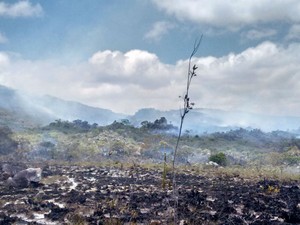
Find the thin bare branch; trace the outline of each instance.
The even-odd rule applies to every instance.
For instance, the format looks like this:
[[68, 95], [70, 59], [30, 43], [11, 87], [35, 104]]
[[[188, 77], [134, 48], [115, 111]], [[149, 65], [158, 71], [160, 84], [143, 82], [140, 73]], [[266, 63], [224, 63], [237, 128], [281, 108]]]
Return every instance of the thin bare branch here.
[[203, 36], [202, 34], [200, 38], [201, 39], [196, 39], [194, 45], [193, 50], [189, 58], [188, 70], [187, 77], [187, 81], [186, 92], [183, 99], [183, 109], [180, 109], [180, 116], [181, 116], [179, 132], [177, 139], [176, 144], [174, 151], [172, 165], [173, 179], [172, 184], [173, 182], [173, 188], [174, 208], [174, 224], [176, 225], [177, 223], [177, 216], [178, 200], [176, 182], [176, 175], [175, 166], [177, 155], [179, 144], [181, 138], [183, 123], [186, 115], [189, 111], [193, 109], [194, 103], [190, 103], [189, 91], [191, 82], [193, 77], [196, 76], [196, 71], [198, 68], [195, 64], [191, 69], [191, 62], [193, 57], [194, 57], [198, 50], [200, 46]]

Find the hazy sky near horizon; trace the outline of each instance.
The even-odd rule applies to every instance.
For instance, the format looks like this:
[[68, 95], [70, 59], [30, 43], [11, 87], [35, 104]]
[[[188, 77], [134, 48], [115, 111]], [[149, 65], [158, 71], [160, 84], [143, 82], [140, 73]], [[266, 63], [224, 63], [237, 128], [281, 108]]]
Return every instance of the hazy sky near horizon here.
[[211, 108], [243, 111], [276, 115], [289, 115], [300, 116], [300, 0], [294, 0], [108, 0], [0, 0], [0, 84], [39, 95], [47, 94], [67, 100], [77, 101], [89, 105], [110, 109], [116, 112], [133, 113], [141, 108], [151, 107], [163, 110], [180, 108], [180, 101], [178, 96], [184, 94], [187, 72], [187, 60], [192, 49], [195, 39], [204, 35], [200, 48], [193, 62], [199, 67], [191, 88], [191, 98], [198, 108]]

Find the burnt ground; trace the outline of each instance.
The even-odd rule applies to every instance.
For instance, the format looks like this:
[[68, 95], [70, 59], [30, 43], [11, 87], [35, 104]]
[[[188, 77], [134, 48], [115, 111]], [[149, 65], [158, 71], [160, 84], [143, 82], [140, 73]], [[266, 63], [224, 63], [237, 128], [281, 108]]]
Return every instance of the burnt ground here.
[[[171, 190], [162, 190], [162, 173], [159, 171], [137, 167], [125, 169], [75, 166], [63, 166], [53, 165], [43, 167], [43, 178], [41, 183], [33, 183], [27, 188], [12, 188], [7, 186], [3, 175], [0, 184], [0, 224], [153, 224], [171, 224], [174, 204]], [[218, 175], [204, 176], [194, 174], [188, 170], [177, 175], [177, 182], [179, 190], [178, 218], [181, 224], [226, 224], [230, 225], [241, 224], [261, 225], [266, 224], [300, 224], [300, 190], [298, 181], [282, 182], [275, 180], [252, 180], [243, 178], [239, 176]]]

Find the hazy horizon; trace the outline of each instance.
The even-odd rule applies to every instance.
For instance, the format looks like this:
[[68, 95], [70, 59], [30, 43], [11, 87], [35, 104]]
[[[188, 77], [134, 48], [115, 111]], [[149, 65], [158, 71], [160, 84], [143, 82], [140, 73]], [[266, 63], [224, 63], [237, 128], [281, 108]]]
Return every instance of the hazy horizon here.
[[66, 100], [79, 102], [90, 106], [108, 109], [119, 113], [132, 114], [142, 108], [153, 108], [161, 110], [180, 109], [180, 101], [178, 96], [183, 94], [185, 89], [188, 58], [196, 38], [204, 35], [199, 51], [193, 61], [199, 68], [191, 87], [190, 95], [197, 108], [203, 108], [246, 112], [259, 114], [287, 116], [300, 116], [300, 82], [297, 78], [300, 74], [299, 54], [300, 46], [300, 18], [299, 14], [300, 2], [293, 0], [286, 2], [265, 0], [226, 2], [201, 0], [197, 1], [188, 0], [164, 1], [151, 0], [143, 1], [133, 0], [100, 2], [95, 0], [87, 1], [45, 1], [37, 0], [9, 1], [5, 0], [0, 3], [0, 84], [19, 90], [39, 95], [49, 95]]

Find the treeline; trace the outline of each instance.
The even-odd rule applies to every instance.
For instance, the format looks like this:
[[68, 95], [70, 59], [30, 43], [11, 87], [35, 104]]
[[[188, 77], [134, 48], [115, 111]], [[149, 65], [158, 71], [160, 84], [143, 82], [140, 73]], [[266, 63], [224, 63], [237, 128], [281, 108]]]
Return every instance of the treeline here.
[[[150, 122], [144, 120], [139, 127], [135, 127], [127, 119], [116, 121], [109, 125], [105, 126], [100, 126], [96, 123], [92, 124], [82, 120], [67, 121], [57, 120], [44, 127], [14, 134], [8, 127], [0, 127], [0, 155], [2, 156], [21, 151], [30, 158], [42, 157], [40, 158], [54, 160], [58, 159], [65, 160], [95, 159], [102, 156], [121, 157], [135, 155], [147, 159], [158, 160], [162, 160], [164, 153], [168, 154], [173, 151], [176, 142], [177, 132], [176, 128], [163, 117]], [[242, 129], [233, 130], [226, 132], [218, 132], [210, 134], [196, 135], [186, 132], [182, 137], [179, 155], [179, 162], [185, 162], [202, 158], [208, 158], [210, 154], [217, 154], [223, 151], [230, 160], [230, 156], [237, 157], [244, 160], [254, 160], [263, 155], [271, 155], [268, 153], [279, 153], [276, 156], [279, 162], [296, 165], [300, 162], [300, 140], [295, 135], [288, 132], [279, 131], [275, 131], [267, 133], [257, 129], [250, 130]]]
[[88, 132], [92, 130], [98, 129], [102, 130], [105, 129], [114, 130], [128, 128], [133, 128], [152, 131], [163, 131], [163, 132], [171, 130], [177, 130], [177, 127], [173, 126], [173, 125], [168, 123], [167, 119], [164, 117], [159, 118], [161, 119], [156, 119], [154, 122], [146, 121], [141, 122], [141, 126], [140, 127], [136, 127], [132, 126], [129, 120], [125, 119], [124, 119], [120, 121], [115, 121], [111, 124], [106, 126], [100, 126], [96, 123], [91, 124], [90, 125], [88, 121], [79, 120], [69, 121], [56, 120], [43, 128], [47, 130], [52, 129], [58, 130], [64, 132]]
[[253, 147], [261, 149], [269, 149], [275, 150], [280, 152], [285, 151], [289, 148], [295, 146], [300, 148], [300, 139], [296, 138], [294, 134], [288, 132], [282, 131], [263, 132], [259, 129], [255, 129], [249, 130], [241, 128], [240, 129], [228, 131], [229, 132], [218, 132], [207, 135], [202, 137], [204, 139], [208, 139], [211, 141], [222, 142], [226, 141], [227, 142], [237, 143], [242, 144], [246, 146]]
[[56, 120], [43, 128], [47, 130], [52, 129], [58, 130], [64, 132], [76, 132], [74, 133], [81, 132], [87, 132], [93, 129], [99, 128], [97, 123], [90, 124], [86, 121], [79, 120], [75, 120], [71, 122], [69, 121], [63, 121], [59, 119], [60, 120]]

